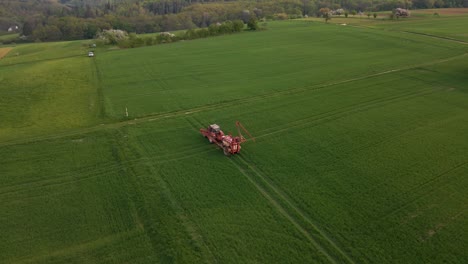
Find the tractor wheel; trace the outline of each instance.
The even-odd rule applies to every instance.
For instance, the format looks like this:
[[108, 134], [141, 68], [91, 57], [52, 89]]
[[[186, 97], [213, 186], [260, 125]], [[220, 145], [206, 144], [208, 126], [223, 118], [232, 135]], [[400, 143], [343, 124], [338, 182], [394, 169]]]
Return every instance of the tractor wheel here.
[[228, 156], [232, 155], [231, 154], [228, 148], [226, 147], [224, 148], [223, 149], [224, 155]]

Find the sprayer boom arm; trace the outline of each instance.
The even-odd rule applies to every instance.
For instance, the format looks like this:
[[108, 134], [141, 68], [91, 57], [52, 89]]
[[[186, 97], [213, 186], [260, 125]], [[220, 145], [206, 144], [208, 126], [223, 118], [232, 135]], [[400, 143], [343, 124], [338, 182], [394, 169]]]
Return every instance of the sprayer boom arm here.
[[255, 140], [255, 139], [242, 124], [238, 121], [236, 121], [236, 126], [238, 130], [238, 133], [243, 141], [246, 141], [245, 137], [242, 135], [241, 130], [242, 129], [254, 142]]

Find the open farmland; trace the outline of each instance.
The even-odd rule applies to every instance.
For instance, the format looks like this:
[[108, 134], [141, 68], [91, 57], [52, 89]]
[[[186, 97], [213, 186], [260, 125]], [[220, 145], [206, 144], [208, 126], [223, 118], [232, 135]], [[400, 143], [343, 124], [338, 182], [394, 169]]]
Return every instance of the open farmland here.
[[[334, 16], [328, 23], [341, 24], [345, 24], [349, 26], [365, 27], [369, 28], [417, 34], [423, 34], [427, 36], [447, 38], [464, 42], [468, 42], [468, 34], [465, 26], [468, 22], [468, 8], [450, 8], [446, 9], [438, 9], [412, 10], [410, 17], [393, 20], [389, 19], [390, 11], [377, 13], [377, 18], [356, 15], [356, 16], [349, 15], [348, 19], [343, 16]], [[302, 20], [312, 22], [323, 22], [323, 18], [310, 17]], [[435, 12], [439, 15], [434, 15]]]
[[[467, 179], [468, 167], [468, 68], [467, 57], [468, 45], [447, 39], [407, 33], [404, 29], [383, 30], [303, 21], [269, 22], [269, 30], [127, 50], [97, 50], [95, 59], [86, 57], [86, 50], [80, 42], [21, 45], [14, 48], [0, 63], [0, 116], [0, 235], [0, 258], [7, 263], [402, 263], [468, 263]], [[226, 131], [235, 131], [235, 120], [240, 120], [257, 139], [245, 142], [240, 155], [228, 158], [199, 134], [198, 129], [216, 122]]]

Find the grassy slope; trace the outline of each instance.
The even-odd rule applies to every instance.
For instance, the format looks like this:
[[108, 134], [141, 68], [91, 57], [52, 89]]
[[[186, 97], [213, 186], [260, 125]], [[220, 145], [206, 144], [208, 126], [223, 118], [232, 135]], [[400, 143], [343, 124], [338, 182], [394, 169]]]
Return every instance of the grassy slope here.
[[0, 42], [5, 41], [10, 41], [15, 39], [19, 37], [19, 34], [17, 33], [13, 33], [15, 34], [8, 34], [0, 35]]
[[[300, 263], [336, 261], [375, 262], [466, 262], [466, 203], [467, 143], [464, 136], [468, 128], [466, 65], [464, 57], [430, 66], [431, 61], [466, 52], [465, 46], [421, 37], [358, 29], [325, 26], [296, 23], [278, 23], [266, 32], [208, 39], [155, 47], [98, 54], [96, 58], [110, 116], [120, 118], [123, 107], [129, 106], [131, 116], [215, 104], [199, 113], [112, 129], [47, 141], [0, 147], [0, 164], [3, 180], [0, 184], [0, 232], [4, 238], [0, 243], [0, 258], [13, 263], [65, 263], [244, 262], [285, 262]], [[245, 142], [242, 155], [227, 159], [197, 133], [199, 127], [215, 121], [228, 131], [233, 131], [236, 119], [241, 120], [257, 138], [257, 143]], [[31, 63], [13, 57], [1, 71], [15, 67], [54, 64], [93, 71], [88, 58], [74, 57], [41, 62], [46, 56], [29, 46]], [[319, 85], [408, 66], [407, 57], [413, 58], [410, 64], [428, 63], [419, 67], [332, 85]], [[86, 108], [88, 101], [74, 100], [72, 105], [83, 107], [83, 117], [98, 116], [98, 109]], [[391, 49], [396, 60], [378, 60], [374, 58], [388, 57]], [[46, 132], [39, 123], [31, 133]], [[88, 96], [95, 98], [96, 90], [88, 90]], [[18, 97], [14, 102], [29, 106]], [[67, 54], [74, 55], [77, 49], [70, 48]], [[69, 127], [71, 122], [64, 122], [59, 128]], [[61, 86], [52, 86], [50, 91], [61, 90]], [[221, 104], [239, 98], [234, 104]]]

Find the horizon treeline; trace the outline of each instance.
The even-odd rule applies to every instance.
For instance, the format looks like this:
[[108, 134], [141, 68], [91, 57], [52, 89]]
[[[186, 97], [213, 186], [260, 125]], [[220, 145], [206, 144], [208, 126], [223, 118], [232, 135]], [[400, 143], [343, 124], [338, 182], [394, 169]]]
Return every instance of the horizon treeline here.
[[370, 12], [391, 10], [398, 7], [405, 8], [432, 8], [455, 7], [468, 7], [468, 0], [320, 0], [272, 0], [238, 1], [194, 0], [27, 0], [2, 0], [0, 7], [0, 32], [6, 33], [11, 26], [18, 34], [26, 36], [28, 41], [46, 41], [88, 39], [93, 38], [98, 32], [108, 29], [120, 29], [128, 32], [143, 33], [148, 33], [208, 27], [212, 24], [231, 20], [241, 20], [245, 23], [252, 19], [275, 19], [296, 18], [306, 16], [320, 16], [319, 8], [342, 9], [359, 12]]

